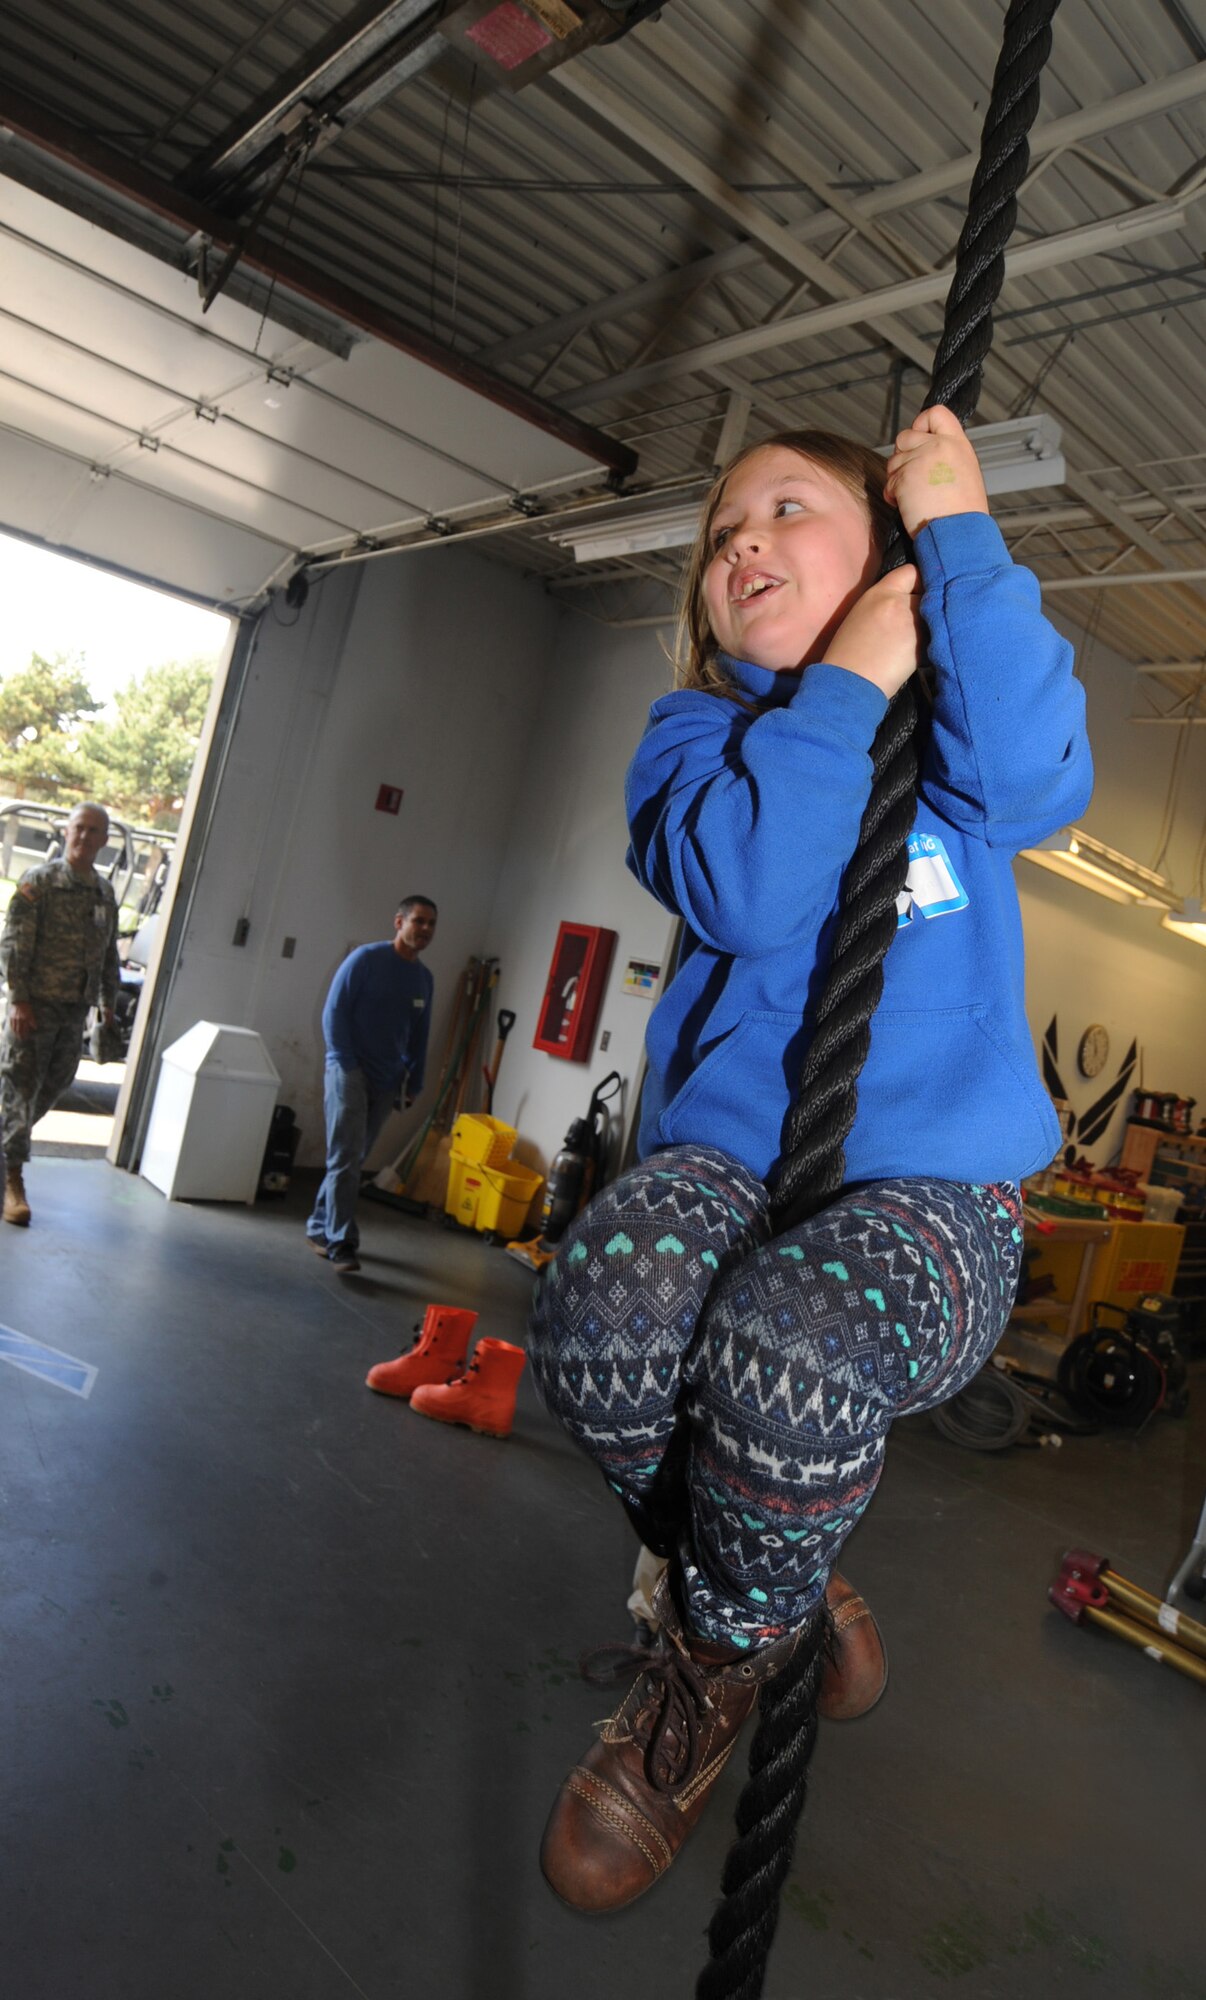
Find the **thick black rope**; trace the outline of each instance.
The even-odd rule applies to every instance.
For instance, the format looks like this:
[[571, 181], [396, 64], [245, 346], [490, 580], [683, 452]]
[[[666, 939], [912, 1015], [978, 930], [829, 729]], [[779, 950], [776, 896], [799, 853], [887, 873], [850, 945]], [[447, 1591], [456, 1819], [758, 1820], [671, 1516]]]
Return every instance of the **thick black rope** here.
[[721, 1882], [722, 1899], [708, 1927], [711, 1958], [695, 1985], [697, 2000], [758, 2000], [777, 1924], [781, 1891], [792, 1861], [796, 1831], [804, 1805], [808, 1768], [818, 1728], [817, 1702], [825, 1661], [829, 1621], [822, 1605], [784, 1673], [764, 1685], [759, 1704], [759, 1722], [751, 1745], [749, 1775], [734, 1811], [737, 1835], [726, 1859]]
[[[897, 927], [897, 901], [907, 877], [907, 842], [916, 812], [918, 702], [911, 680], [892, 701], [872, 747], [873, 779], [856, 849], [843, 877], [833, 950], [804, 1068], [800, 1096], [787, 1121], [784, 1163], [771, 1202], [779, 1233], [815, 1212], [840, 1191], [845, 1175], [844, 1147], [857, 1109], [857, 1083], [870, 1046], [871, 1019], [882, 993], [884, 959]], [[789, 1870], [817, 1728], [816, 1706], [823, 1663], [825, 1622], [822, 1610], [782, 1676], [764, 1686], [749, 1772], [737, 1809], [737, 1839], [725, 1863], [721, 1901], [709, 1926], [711, 1960], [696, 1985], [697, 2000], [759, 2000], [777, 1920], [780, 1891]], [[966, 424], [975, 408], [992, 335], [992, 310], [1004, 277], [1004, 253], [1016, 220], [1016, 194], [1029, 166], [1028, 135], [1039, 105], [1039, 80], [1051, 48], [1051, 22], [1060, 0], [1011, 0], [951, 284], [926, 405], [945, 404]], [[894, 536], [885, 554], [881, 575], [908, 559], [903, 535]]]
[[[873, 780], [856, 850], [843, 879], [838, 922], [826, 985], [819, 1002], [798, 1098], [786, 1121], [783, 1165], [771, 1203], [780, 1230], [802, 1220], [838, 1193], [844, 1181], [844, 1146], [857, 1109], [857, 1082], [869, 1048], [871, 1019], [882, 992], [882, 963], [896, 930], [896, 903], [907, 874], [907, 840], [915, 816], [917, 695], [911, 680], [894, 699], [872, 746]], [[1004, 253], [1016, 221], [1016, 193], [1029, 165], [1027, 136], [1039, 105], [1039, 79], [1051, 47], [1051, 20], [1059, 0], [1011, 0], [981, 142], [926, 404], [943, 403], [966, 423], [978, 402], [983, 364], [992, 340], [992, 310], [1004, 277]], [[908, 559], [902, 534], [888, 545], [881, 574]]]

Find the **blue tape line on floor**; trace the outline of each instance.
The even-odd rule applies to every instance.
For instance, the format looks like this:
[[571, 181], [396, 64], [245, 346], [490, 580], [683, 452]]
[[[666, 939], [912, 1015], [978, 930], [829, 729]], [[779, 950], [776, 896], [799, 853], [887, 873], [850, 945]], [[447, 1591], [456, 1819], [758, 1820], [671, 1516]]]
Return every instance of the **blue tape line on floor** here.
[[98, 1371], [96, 1367], [7, 1327], [0, 1325], [0, 1359], [27, 1373], [56, 1385], [81, 1398], [90, 1396]]

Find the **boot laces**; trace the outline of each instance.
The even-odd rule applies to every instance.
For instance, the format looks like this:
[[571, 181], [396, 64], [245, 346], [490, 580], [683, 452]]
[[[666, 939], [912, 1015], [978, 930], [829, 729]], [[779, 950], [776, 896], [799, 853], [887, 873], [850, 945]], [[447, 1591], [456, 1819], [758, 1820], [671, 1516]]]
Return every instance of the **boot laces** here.
[[645, 1773], [654, 1790], [671, 1796], [694, 1775], [699, 1745], [699, 1722], [710, 1706], [704, 1677], [685, 1654], [665, 1644], [652, 1654], [643, 1646], [608, 1646], [584, 1657], [581, 1666], [582, 1677], [591, 1685], [606, 1686], [623, 1679], [635, 1666], [641, 1670], [638, 1683], [644, 1694], [633, 1727], [633, 1739], [644, 1748]]

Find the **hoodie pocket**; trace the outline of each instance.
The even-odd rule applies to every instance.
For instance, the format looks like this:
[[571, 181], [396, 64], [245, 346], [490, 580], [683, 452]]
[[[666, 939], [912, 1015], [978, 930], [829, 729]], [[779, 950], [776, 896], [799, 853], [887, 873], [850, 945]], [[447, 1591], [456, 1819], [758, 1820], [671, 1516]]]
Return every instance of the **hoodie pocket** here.
[[747, 1147], [736, 1145], [735, 1140], [755, 1138], [768, 1159], [777, 1153], [782, 1121], [798, 1083], [798, 1061], [793, 1068], [792, 1049], [804, 1047], [801, 1018], [793, 1013], [769, 1010], [748, 1012], [704, 1054], [660, 1119], [662, 1138], [668, 1143], [707, 1142], [749, 1158]]
[[984, 1010], [976, 1013], [975, 1021], [981, 1040], [995, 1059], [999, 1073], [1004, 1073], [1012, 1087], [1012, 1101], [1019, 1108], [1014, 1127], [1015, 1143], [1034, 1148], [1026, 1164], [1017, 1170], [1019, 1178], [1047, 1166], [1059, 1149], [1061, 1133], [1053, 1103], [1041, 1080], [1029, 1040], [1023, 1047], [1011, 1046], [1004, 1033]]
[[922, 1172], [958, 1180], [1008, 1174], [1018, 1177], [1048, 1163], [1058, 1145], [1058, 1126], [1029, 1049], [1015, 1046], [1002, 1026], [989, 1018], [987, 1005], [981, 1003], [959, 1008], [878, 1011], [872, 1020], [870, 1054], [859, 1081], [859, 1120], [866, 1138], [853, 1137], [851, 1152], [873, 1152], [880, 1173]]

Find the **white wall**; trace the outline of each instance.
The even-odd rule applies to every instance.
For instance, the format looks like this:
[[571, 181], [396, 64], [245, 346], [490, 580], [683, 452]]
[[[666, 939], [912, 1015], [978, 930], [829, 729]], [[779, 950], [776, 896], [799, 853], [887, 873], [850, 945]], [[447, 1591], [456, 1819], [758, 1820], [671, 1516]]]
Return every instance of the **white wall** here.
[[[532, 738], [523, 798], [517, 810], [494, 932], [505, 938], [503, 998], [520, 1016], [509, 1047], [495, 1109], [535, 1142], [527, 1154], [542, 1164], [572, 1117], [585, 1111], [591, 1083], [614, 1066], [635, 1085], [648, 1004], [623, 995], [619, 980], [628, 957], [664, 959], [668, 919], [624, 870], [623, 774], [651, 701], [669, 685], [669, 667], [656, 632], [615, 630], [566, 612], [559, 628], [555, 667]], [[1027, 941], [1028, 1009], [1037, 1048], [1053, 1014], [1059, 1022], [1061, 1072], [1076, 1112], [1089, 1110], [1116, 1075], [1132, 1038], [1141, 1042], [1142, 1065], [1133, 1082], [1196, 1096], [1206, 1109], [1206, 950], [1160, 929], [1158, 912], [1122, 907], [1021, 860], [1016, 869]], [[1083, 664], [1098, 780], [1083, 826], [1139, 861], [1154, 861], [1176, 732], [1129, 723], [1134, 675], [1130, 665], [1099, 645]], [[620, 933], [590, 1064], [570, 1064], [532, 1050], [530, 1042], [560, 918], [610, 926]], [[1191, 730], [1165, 871], [1188, 894], [1206, 799], [1206, 728]], [[1112, 1041], [1106, 1070], [1092, 1082], [1080, 1076], [1074, 1059], [1082, 1031], [1092, 1021], [1106, 1025]], [[1128, 1090], [1092, 1155], [1102, 1164], [1117, 1151], [1131, 1098]], [[613, 596], [610, 609], [620, 617], [624, 601]], [[610, 1030], [611, 1046], [602, 1052], [598, 1039]]]
[[[443, 549], [371, 564], [327, 579], [292, 629], [264, 620], [223, 788], [223, 799], [171, 1002], [168, 1039], [206, 1016], [261, 1028], [304, 1129], [303, 1163], [321, 1157], [321, 1007], [332, 973], [350, 945], [387, 932], [398, 895], [418, 889], [436, 897], [442, 919], [428, 962], [437, 978], [436, 1057], [457, 974], [470, 952], [497, 954], [503, 967], [496, 1002], [518, 1014], [506, 1051], [494, 1110], [521, 1130], [521, 1156], [544, 1166], [606, 1070], [618, 1069], [634, 1092], [650, 1003], [622, 992], [622, 971], [630, 957], [665, 963], [671, 921], [626, 872], [622, 778], [651, 702], [668, 685], [669, 669], [656, 631], [611, 628], [551, 602], [538, 584], [466, 550]], [[1145, 1084], [1206, 1098], [1201, 1026], [1206, 998], [1206, 951], [1160, 930], [1156, 913], [1120, 907], [1019, 860], [1017, 870], [1028, 942], [1029, 1011], [1037, 1042], [1053, 1013], [1060, 1019], [1062, 1069], [1078, 1111], [1100, 1095], [1134, 1035], [1143, 1043]], [[1099, 645], [1085, 668], [1098, 786], [1084, 825], [1141, 862], [1153, 860], [1176, 731], [1128, 724], [1132, 669]], [[589, 1061], [571, 1064], [531, 1048], [559, 920], [611, 927], [619, 934]], [[1206, 730], [1192, 730], [1166, 872], [1187, 891], [1206, 797]], [[1076, 1075], [1075, 1043], [1090, 1020], [1105, 1023], [1113, 1041], [1106, 1073], [1092, 1084]], [[373, 811], [379, 783], [404, 787], [398, 818]], [[378, 1154], [386, 1158], [411, 1126], [394, 1120]], [[1123, 1106], [1095, 1157], [1106, 1160], [1120, 1136]], [[231, 943], [241, 914], [251, 921], [246, 946]], [[292, 960], [280, 955], [285, 936], [298, 940]]]
[[[623, 778], [652, 700], [668, 686], [668, 665], [654, 632], [613, 630], [570, 610], [561, 613], [554, 656], [535, 717], [496, 905], [493, 933], [504, 940], [500, 999], [517, 1014], [496, 1093], [494, 1112], [520, 1129], [523, 1157], [545, 1167], [573, 1118], [585, 1115], [593, 1086], [614, 1068], [626, 1080], [625, 1113], [635, 1093], [651, 1002], [623, 992], [623, 972], [629, 958], [664, 964], [673, 920], [640, 888], [623, 863], [627, 844], [623, 799]], [[562, 920], [607, 927], [618, 935], [589, 1062], [571, 1062], [531, 1048], [558, 928]]]
[[[1058, 1018], [1060, 1070], [1074, 1110], [1083, 1114], [1116, 1076], [1133, 1038], [1140, 1044], [1140, 1063], [1132, 1083], [1197, 1098], [1199, 1118], [1206, 1109], [1206, 949], [1160, 928], [1160, 912], [1116, 904], [1022, 859], [1016, 865], [1027, 947], [1028, 1013], [1038, 1042], [1054, 1014]], [[1156, 859], [1179, 730], [1129, 722], [1135, 681], [1133, 667], [1103, 646], [1086, 647], [1079, 641], [1096, 771], [1094, 797], [1081, 823], [1086, 830], [1141, 863], [1152, 865]], [[1193, 873], [1206, 805], [1206, 728], [1190, 728], [1184, 748], [1174, 819], [1162, 870], [1183, 894], [1193, 894]], [[1105, 1025], [1112, 1041], [1105, 1070], [1093, 1081], [1080, 1076], [1075, 1059], [1081, 1033], [1093, 1021]], [[1125, 1094], [1104, 1134], [1089, 1150], [1098, 1165], [1107, 1162], [1120, 1148], [1130, 1096]], [[1076, 628], [1066, 626], [1067, 637], [1078, 644]]]
[[[440, 549], [329, 574], [295, 624], [285, 625], [270, 611], [262, 622], [221, 792], [221, 802], [169, 1005], [166, 1041], [202, 1017], [258, 1028], [282, 1076], [281, 1100], [293, 1104], [303, 1129], [302, 1163], [322, 1159], [320, 1012], [332, 974], [352, 945], [389, 935], [398, 898], [416, 891], [432, 895], [441, 909], [437, 938], [426, 957], [437, 982], [433, 1068], [459, 970], [469, 955], [498, 952], [490, 927], [508, 823], [537, 694], [551, 654], [556, 614], [541, 589], [518, 574], [460, 551]], [[404, 788], [398, 817], [374, 810], [381, 783]], [[378, 1157], [387, 1157], [406, 1129], [396, 1119], [383, 1137]], [[245, 914], [250, 926], [245, 946], [233, 945], [236, 923]], [[281, 955], [286, 936], [297, 940], [293, 958]]]

